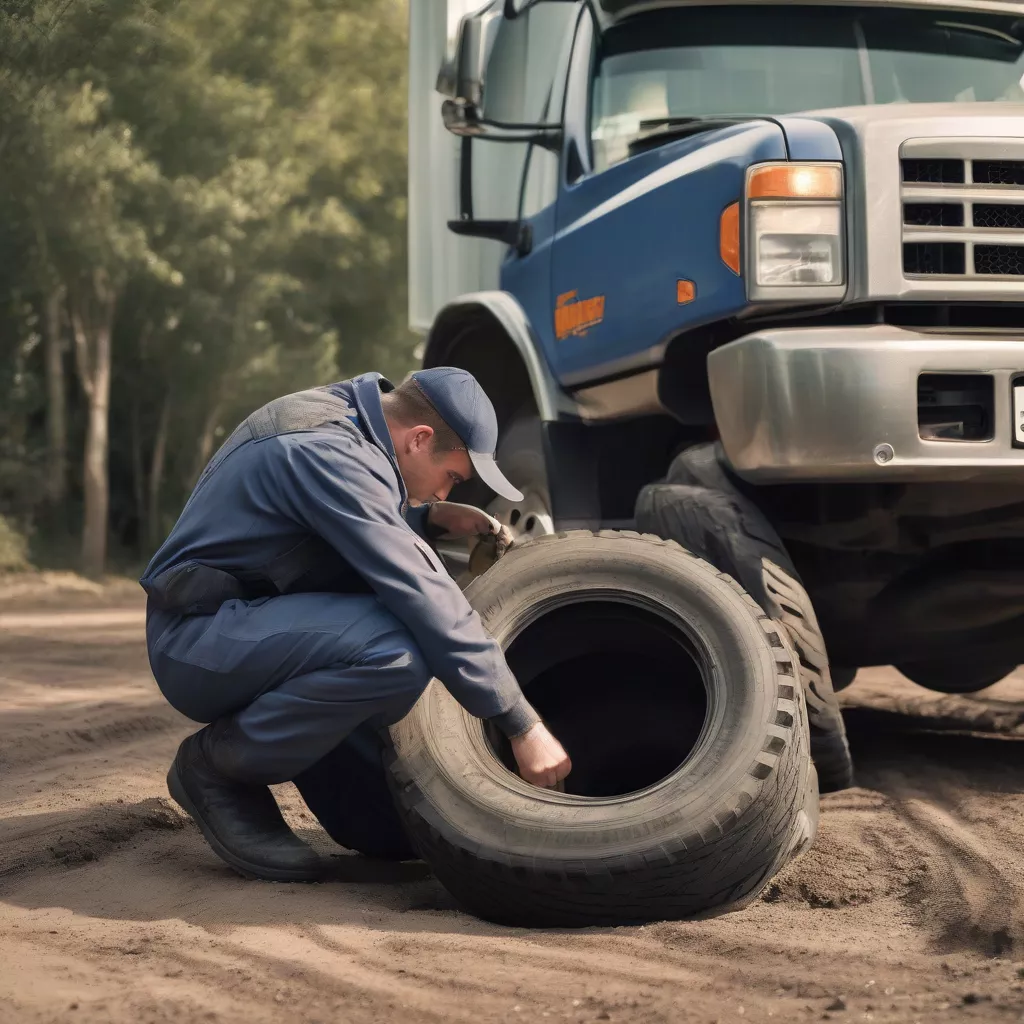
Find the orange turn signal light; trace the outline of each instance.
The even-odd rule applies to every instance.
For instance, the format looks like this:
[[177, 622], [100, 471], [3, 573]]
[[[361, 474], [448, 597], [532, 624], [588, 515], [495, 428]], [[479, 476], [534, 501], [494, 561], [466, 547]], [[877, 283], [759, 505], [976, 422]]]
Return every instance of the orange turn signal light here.
[[736, 274], [740, 275], [740, 206], [738, 202], [732, 204], [723, 211], [720, 221], [720, 253], [722, 261]]
[[795, 163], [783, 165], [777, 164], [754, 168], [750, 173], [747, 185], [747, 194], [750, 199], [773, 198], [808, 199], [841, 199], [844, 192], [841, 165], [820, 165]]
[[684, 279], [679, 279], [677, 282], [677, 303], [681, 305], [690, 303], [696, 299], [696, 285], [692, 280]]

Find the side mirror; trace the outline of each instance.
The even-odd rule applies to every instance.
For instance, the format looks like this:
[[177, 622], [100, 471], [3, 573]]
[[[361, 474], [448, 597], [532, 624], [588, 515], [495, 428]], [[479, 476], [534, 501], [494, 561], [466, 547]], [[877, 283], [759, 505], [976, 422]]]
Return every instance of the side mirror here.
[[490, 141], [535, 143], [556, 151], [560, 149], [563, 133], [559, 125], [535, 124], [511, 124], [486, 118], [484, 104], [486, 70], [498, 34], [504, 21], [516, 17], [539, 0], [492, 0], [491, 4], [481, 11], [463, 16], [460, 22], [454, 54], [441, 67], [435, 88], [447, 98], [442, 105], [442, 116], [446, 128], [455, 135], [484, 138]]
[[473, 144], [475, 140], [535, 144], [559, 153], [563, 139], [563, 130], [559, 124], [511, 123], [487, 117], [485, 102], [487, 69], [501, 28], [517, 33], [525, 31], [525, 23], [514, 26], [508, 24], [541, 0], [492, 0], [484, 8], [461, 18], [453, 52], [440, 69], [435, 89], [446, 97], [442, 105], [442, 117], [446, 130], [461, 138], [459, 218], [448, 222], [449, 229], [455, 234], [499, 241], [521, 256], [529, 255], [533, 245], [531, 226], [518, 220], [476, 219], [473, 210]]
[[503, 19], [503, 12], [495, 1], [483, 10], [462, 16], [459, 24], [454, 54], [441, 67], [435, 89], [453, 100], [469, 104], [478, 109], [482, 108], [486, 68]]

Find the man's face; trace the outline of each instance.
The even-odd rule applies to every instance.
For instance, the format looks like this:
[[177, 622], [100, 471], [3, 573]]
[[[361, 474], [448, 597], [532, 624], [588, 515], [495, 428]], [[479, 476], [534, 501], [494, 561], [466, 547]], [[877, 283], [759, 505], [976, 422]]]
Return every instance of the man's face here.
[[468, 454], [464, 449], [438, 452], [434, 450], [434, 431], [429, 425], [419, 425], [392, 432], [399, 468], [409, 496], [413, 500], [420, 503], [446, 500], [454, 485], [465, 481], [472, 475], [472, 465]]

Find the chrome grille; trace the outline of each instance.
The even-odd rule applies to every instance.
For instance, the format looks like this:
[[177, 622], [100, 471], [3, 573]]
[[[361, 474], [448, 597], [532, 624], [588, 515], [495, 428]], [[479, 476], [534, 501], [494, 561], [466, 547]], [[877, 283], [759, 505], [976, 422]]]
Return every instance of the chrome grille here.
[[965, 140], [947, 153], [935, 152], [935, 144], [927, 145], [927, 154], [915, 156], [910, 145], [904, 147], [901, 163], [903, 270], [905, 277], [960, 279], [967, 277], [1018, 279], [1024, 284], [1024, 160], [982, 158], [970, 155], [970, 140]]

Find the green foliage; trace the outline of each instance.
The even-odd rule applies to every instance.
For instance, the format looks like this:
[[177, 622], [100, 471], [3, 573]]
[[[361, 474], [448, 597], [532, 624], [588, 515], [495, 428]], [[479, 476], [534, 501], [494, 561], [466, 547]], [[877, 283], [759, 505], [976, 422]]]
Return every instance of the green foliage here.
[[0, 9], [0, 436], [0, 509], [37, 517], [45, 528], [62, 518], [46, 511], [47, 421], [56, 392], [45, 374], [46, 303], [59, 296], [61, 362], [70, 378], [65, 390], [71, 462], [67, 508], [78, 508], [86, 414], [93, 396], [88, 386], [105, 320], [113, 322], [109, 460], [111, 526], [117, 541], [146, 553], [169, 525], [203, 463], [219, 441], [250, 409], [277, 394], [372, 369], [399, 376], [412, 365], [413, 340], [405, 327], [405, 4], [395, 0], [9, 0]]

